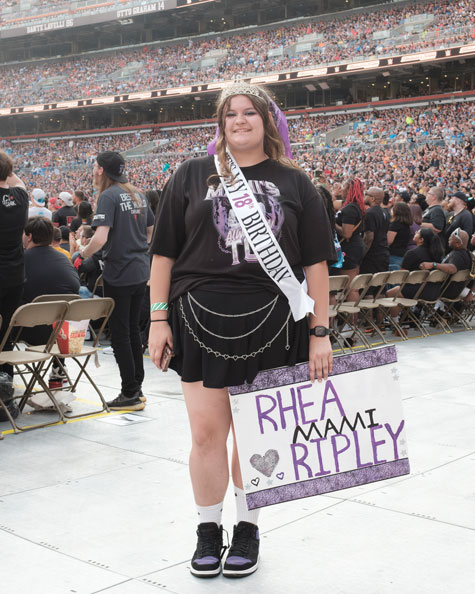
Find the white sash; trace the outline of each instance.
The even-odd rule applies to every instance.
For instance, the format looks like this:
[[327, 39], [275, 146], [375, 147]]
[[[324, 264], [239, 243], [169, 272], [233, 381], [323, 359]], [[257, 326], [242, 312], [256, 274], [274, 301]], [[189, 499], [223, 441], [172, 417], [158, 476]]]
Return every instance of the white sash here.
[[227, 157], [234, 181], [233, 185], [229, 185], [221, 174], [218, 156], [215, 155], [216, 168], [234, 213], [252, 249], [262, 268], [277, 285], [287, 298], [295, 321], [302, 319], [308, 313], [314, 313], [314, 302], [306, 292], [306, 280], [301, 285], [295, 276], [272, 231], [249, 185], [240, 168], [227, 149]]

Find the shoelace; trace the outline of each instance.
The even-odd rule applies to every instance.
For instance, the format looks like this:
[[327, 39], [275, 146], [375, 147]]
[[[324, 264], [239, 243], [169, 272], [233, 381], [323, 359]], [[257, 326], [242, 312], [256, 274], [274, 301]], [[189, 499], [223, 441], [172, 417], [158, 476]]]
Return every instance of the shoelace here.
[[248, 552], [249, 544], [250, 540], [253, 536], [253, 527], [239, 527], [235, 532], [233, 537], [233, 541], [230, 550], [230, 555], [235, 556], [239, 556], [244, 557]]
[[[216, 536], [214, 531], [198, 531], [199, 539], [199, 545], [200, 557], [213, 556], [216, 554]], [[223, 543], [221, 547], [219, 555], [219, 559], [222, 559], [226, 551], [229, 547], [229, 537], [227, 531], [224, 529], [221, 531], [226, 534], [227, 546]]]

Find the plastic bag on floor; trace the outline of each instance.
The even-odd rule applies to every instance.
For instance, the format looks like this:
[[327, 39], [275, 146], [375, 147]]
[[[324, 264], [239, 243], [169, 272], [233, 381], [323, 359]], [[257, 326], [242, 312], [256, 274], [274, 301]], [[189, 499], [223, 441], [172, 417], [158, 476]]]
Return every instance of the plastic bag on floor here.
[[[8, 410], [10, 414], [13, 418], [17, 418], [20, 412], [18, 406], [14, 400], [12, 400], [14, 394], [13, 381], [11, 376], [4, 372], [0, 372], [0, 398], [4, 403]], [[0, 406], [0, 422], [7, 421], [9, 420], [3, 408]]]
[[[49, 397], [43, 392], [40, 393], [34, 394], [28, 399], [27, 404], [36, 411], [40, 412], [43, 411], [56, 411]], [[60, 407], [64, 410], [62, 412], [70, 410], [69, 404], [75, 399], [75, 395], [68, 391], [56, 390], [54, 392], [54, 396]]]

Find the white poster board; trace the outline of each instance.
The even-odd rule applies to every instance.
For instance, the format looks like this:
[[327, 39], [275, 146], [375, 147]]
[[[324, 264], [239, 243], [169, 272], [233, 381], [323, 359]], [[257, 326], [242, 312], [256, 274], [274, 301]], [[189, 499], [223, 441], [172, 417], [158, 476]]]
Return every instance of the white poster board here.
[[290, 368], [280, 368], [259, 373], [253, 383], [230, 388], [231, 407], [235, 429], [244, 488], [249, 510], [399, 476], [409, 473], [404, 421], [398, 379], [396, 350], [393, 345], [382, 348], [344, 355], [334, 359], [333, 373], [326, 382], [309, 382], [308, 363], [303, 363]]

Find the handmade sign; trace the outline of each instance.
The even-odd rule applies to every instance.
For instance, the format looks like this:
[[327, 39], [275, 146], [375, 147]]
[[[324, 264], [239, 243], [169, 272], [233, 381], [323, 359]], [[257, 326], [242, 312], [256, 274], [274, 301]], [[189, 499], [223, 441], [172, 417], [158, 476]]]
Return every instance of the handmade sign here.
[[398, 379], [396, 350], [394, 345], [338, 357], [334, 359], [333, 372], [326, 382], [312, 384], [309, 380], [308, 363], [259, 373], [252, 385], [244, 385], [230, 388], [231, 406], [248, 509], [252, 509], [351, 487], [410, 473]]

